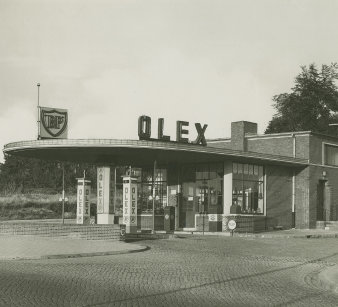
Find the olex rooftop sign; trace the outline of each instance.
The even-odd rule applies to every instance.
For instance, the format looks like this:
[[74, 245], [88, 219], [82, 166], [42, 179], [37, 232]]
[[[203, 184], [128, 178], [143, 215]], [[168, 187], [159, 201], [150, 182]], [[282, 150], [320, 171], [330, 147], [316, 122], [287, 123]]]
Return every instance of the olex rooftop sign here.
[[[188, 143], [206, 146], [207, 144], [204, 134], [208, 125], [203, 125], [203, 126], [199, 123], [195, 123], [195, 128], [197, 132], [197, 138], [193, 141], [189, 141], [188, 137], [189, 133], [188, 126], [189, 128], [189, 122], [183, 121], [176, 121], [176, 142], [181, 143]], [[143, 115], [138, 118], [138, 134], [140, 140], [153, 140], [151, 141], [157, 140], [171, 142], [171, 137], [167, 135], [164, 135], [164, 119], [159, 117], [158, 122], [158, 132], [157, 139], [151, 138], [151, 117]]]

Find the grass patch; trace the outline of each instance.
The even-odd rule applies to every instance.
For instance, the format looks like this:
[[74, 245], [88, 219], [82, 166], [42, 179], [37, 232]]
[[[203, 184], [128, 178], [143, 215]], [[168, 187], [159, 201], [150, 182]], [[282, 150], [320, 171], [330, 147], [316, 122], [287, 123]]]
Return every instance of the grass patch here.
[[[4, 196], [0, 196], [0, 220], [13, 220], [20, 219], [18, 220], [39, 219], [50, 219], [61, 218], [62, 214], [62, 202], [59, 201], [60, 195], [58, 194], [28, 193], [30, 194], [16, 194]], [[65, 218], [75, 218], [76, 214], [76, 195], [67, 196], [69, 200], [65, 204]]]

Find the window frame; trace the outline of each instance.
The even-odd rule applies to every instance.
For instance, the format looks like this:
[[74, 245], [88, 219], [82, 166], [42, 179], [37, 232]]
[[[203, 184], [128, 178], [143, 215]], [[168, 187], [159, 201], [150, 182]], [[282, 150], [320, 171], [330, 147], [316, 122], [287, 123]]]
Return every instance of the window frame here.
[[338, 163], [337, 165], [327, 163], [327, 147], [333, 147], [338, 149], [338, 144], [323, 142], [322, 143], [322, 165], [325, 166], [338, 167]]
[[[247, 163], [236, 162], [232, 162], [232, 175], [234, 175], [234, 164], [237, 170], [236, 175], [240, 175], [241, 178], [232, 176], [232, 189], [231, 191], [233, 200], [234, 195], [241, 195], [243, 201], [245, 197], [244, 187], [246, 182], [249, 183], [256, 183], [258, 187], [258, 196], [259, 194], [259, 187], [262, 187], [263, 191], [262, 200], [263, 200], [262, 213], [238, 213], [238, 215], [262, 216], [266, 216], [266, 178], [265, 169], [264, 165]], [[237, 194], [239, 193], [234, 194], [234, 181], [237, 183], [241, 183], [242, 189], [241, 188], [242, 194]], [[258, 179], [256, 180], [249, 177], [251, 175], [255, 176], [255, 168], [257, 169]], [[248, 171], [252, 166], [253, 174], [249, 174], [249, 170], [247, 175], [245, 172], [245, 164]], [[259, 176], [260, 172], [262, 172], [260, 178]], [[242, 203], [241, 209], [243, 209], [243, 205]], [[235, 204], [232, 202], [231, 206]], [[247, 177], [245, 180], [245, 175]], [[261, 198], [257, 198], [258, 200]]]

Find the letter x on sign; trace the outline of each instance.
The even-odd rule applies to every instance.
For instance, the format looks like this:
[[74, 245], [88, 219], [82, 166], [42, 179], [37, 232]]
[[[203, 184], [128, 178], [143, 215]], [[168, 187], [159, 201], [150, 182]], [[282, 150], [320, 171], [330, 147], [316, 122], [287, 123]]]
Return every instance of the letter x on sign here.
[[200, 143], [205, 146], [206, 146], [206, 140], [204, 134], [206, 129], [208, 125], [205, 124], [202, 128], [200, 123], [195, 123], [195, 126], [198, 133], [198, 135], [195, 141], [195, 144], [200, 144]]

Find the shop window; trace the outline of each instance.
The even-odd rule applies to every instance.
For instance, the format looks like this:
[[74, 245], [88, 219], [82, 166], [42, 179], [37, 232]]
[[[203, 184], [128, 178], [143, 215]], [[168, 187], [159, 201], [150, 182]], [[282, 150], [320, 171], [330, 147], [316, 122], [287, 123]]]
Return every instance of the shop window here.
[[223, 213], [223, 163], [216, 163], [214, 164], [201, 164], [196, 166], [196, 197], [198, 212], [212, 212]]
[[264, 214], [264, 171], [262, 166], [246, 164], [237, 163], [233, 163], [233, 170], [237, 173], [233, 172], [232, 205], [230, 209], [230, 214]]
[[154, 170], [151, 168], [145, 168], [141, 170], [141, 175], [139, 176], [138, 189], [138, 208], [139, 213], [147, 213], [152, 214], [153, 210], [153, 204], [154, 202], [155, 214], [160, 215], [164, 214], [164, 207], [167, 206], [167, 169], [156, 169], [155, 174], [155, 180], [153, 183]]
[[[157, 169], [155, 173], [155, 183], [153, 183], [153, 168], [143, 168], [118, 167], [112, 168], [111, 177], [111, 203], [114, 208], [115, 215], [119, 216], [123, 216], [123, 182], [122, 177], [129, 173], [131, 173], [133, 177], [137, 177], [138, 199], [138, 213], [152, 213], [153, 209], [153, 199], [154, 197], [155, 214], [163, 214], [165, 205], [167, 206], [167, 169]], [[153, 186], [155, 190], [153, 193]]]

